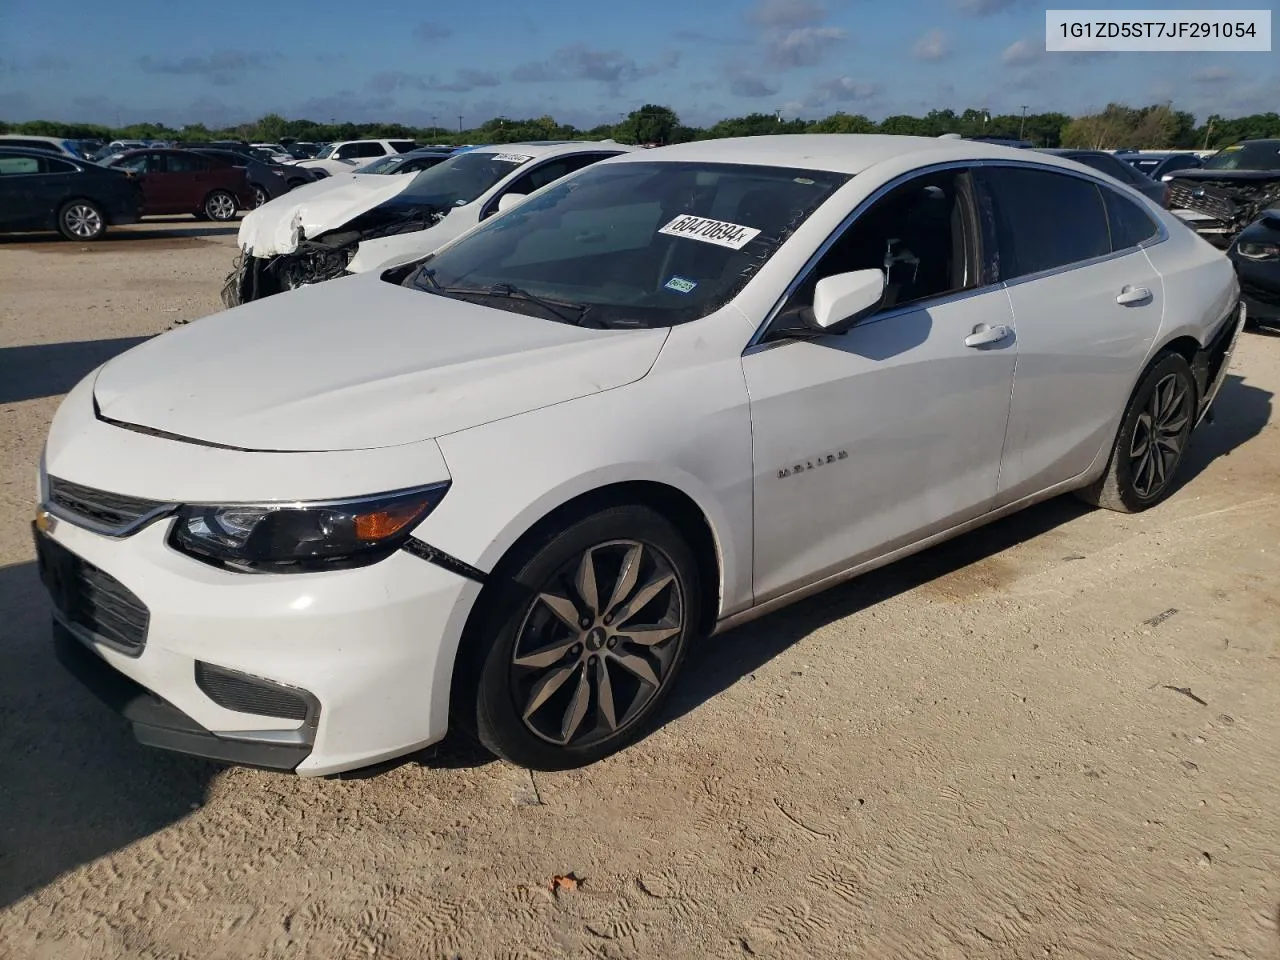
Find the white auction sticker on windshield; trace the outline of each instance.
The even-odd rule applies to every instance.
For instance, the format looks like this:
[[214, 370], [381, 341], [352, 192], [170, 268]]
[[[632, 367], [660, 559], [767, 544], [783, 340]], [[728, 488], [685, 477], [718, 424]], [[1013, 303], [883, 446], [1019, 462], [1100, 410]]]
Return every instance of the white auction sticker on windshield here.
[[493, 156], [496, 161], [520, 164], [532, 159], [529, 155], [524, 155], [508, 153], [498, 153]]
[[662, 234], [698, 240], [736, 250], [739, 250], [762, 232], [758, 229], [737, 224], [689, 215], [681, 215], [657, 231]]

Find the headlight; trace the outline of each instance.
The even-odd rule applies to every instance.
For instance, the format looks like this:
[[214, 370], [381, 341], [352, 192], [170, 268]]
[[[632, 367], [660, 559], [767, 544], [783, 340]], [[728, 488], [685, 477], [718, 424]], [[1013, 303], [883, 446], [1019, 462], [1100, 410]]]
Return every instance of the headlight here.
[[208, 562], [244, 571], [285, 573], [347, 568], [375, 563], [391, 554], [405, 542], [416, 525], [441, 501], [450, 484], [446, 482], [426, 487], [357, 499], [318, 503], [193, 505], [181, 507], [168, 541], [175, 549]]
[[1239, 256], [1256, 261], [1275, 260], [1280, 259], [1280, 245], [1269, 243], [1252, 243], [1246, 242], [1238, 244], [1236, 250]]

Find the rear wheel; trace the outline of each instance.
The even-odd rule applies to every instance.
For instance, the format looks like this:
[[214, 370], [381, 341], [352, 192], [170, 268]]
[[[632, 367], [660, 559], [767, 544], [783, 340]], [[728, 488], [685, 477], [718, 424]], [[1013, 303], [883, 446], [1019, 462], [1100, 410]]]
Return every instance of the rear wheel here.
[[224, 190], [215, 190], [207, 196], [201, 210], [209, 220], [224, 222], [234, 219], [238, 208], [237, 200], [232, 194]]
[[254, 205], [255, 209], [265, 204], [271, 198], [264, 188], [256, 184], [252, 186], [254, 198]]
[[463, 719], [486, 748], [514, 764], [539, 769], [565, 769], [595, 762], [634, 741], [669, 692], [700, 620], [701, 592], [697, 565], [688, 544], [665, 518], [647, 507], [628, 505], [605, 509], [572, 523], [524, 553], [509, 581], [512, 587], [476, 637], [474, 677], [457, 706], [472, 714]]
[[1195, 421], [1198, 404], [1197, 388], [1191, 368], [1181, 355], [1169, 352], [1155, 362], [1140, 381], [1124, 414], [1106, 471], [1098, 481], [1077, 493], [1081, 499], [1096, 506], [1127, 513], [1139, 512], [1158, 504], [1172, 492], [1176, 473], [1183, 459]]
[[101, 209], [94, 202], [78, 199], [66, 203], [59, 211], [57, 223], [59, 232], [68, 240], [91, 241], [100, 239], [106, 231], [106, 219]]

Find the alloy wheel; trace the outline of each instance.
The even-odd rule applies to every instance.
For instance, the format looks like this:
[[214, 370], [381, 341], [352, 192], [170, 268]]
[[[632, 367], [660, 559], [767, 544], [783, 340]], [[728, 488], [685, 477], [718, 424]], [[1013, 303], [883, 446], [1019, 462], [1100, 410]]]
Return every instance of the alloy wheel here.
[[1134, 490], [1143, 500], [1156, 496], [1170, 480], [1182, 456], [1191, 415], [1190, 407], [1191, 389], [1177, 373], [1170, 373], [1158, 382], [1142, 412], [1138, 415], [1130, 445], [1130, 471]]
[[255, 208], [260, 207], [266, 203], [269, 198], [265, 190], [261, 187], [254, 186], [254, 190]]
[[103, 225], [101, 215], [95, 208], [87, 204], [72, 204], [63, 214], [64, 222], [68, 230], [77, 237], [84, 239], [89, 239], [98, 235], [103, 230]]
[[631, 540], [615, 540], [593, 546], [562, 568], [531, 601], [518, 632], [511, 659], [511, 686], [517, 711], [526, 727], [542, 740], [561, 746], [586, 746], [613, 737], [637, 719], [666, 682], [684, 635], [686, 605], [680, 582], [669, 559], [653, 546]]
[[217, 193], [209, 199], [207, 211], [211, 218], [217, 220], [229, 220], [234, 216], [236, 209], [235, 201], [230, 195], [223, 193]]

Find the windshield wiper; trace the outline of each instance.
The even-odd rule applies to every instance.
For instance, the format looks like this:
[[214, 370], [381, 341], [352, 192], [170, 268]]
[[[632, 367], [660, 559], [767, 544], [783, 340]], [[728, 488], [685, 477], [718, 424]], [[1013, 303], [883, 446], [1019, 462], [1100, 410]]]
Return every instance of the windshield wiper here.
[[496, 283], [487, 289], [468, 287], [444, 286], [436, 278], [434, 269], [423, 265], [410, 277], [410, 284], [417, 289], [446, 296], [473, 297], [482, 298], [497, 297], [528, 302], [540, 307], [559, 321], [573, 325], [581, 325], [592, 306], [541, 297], [509, 283]]

